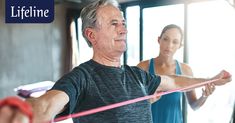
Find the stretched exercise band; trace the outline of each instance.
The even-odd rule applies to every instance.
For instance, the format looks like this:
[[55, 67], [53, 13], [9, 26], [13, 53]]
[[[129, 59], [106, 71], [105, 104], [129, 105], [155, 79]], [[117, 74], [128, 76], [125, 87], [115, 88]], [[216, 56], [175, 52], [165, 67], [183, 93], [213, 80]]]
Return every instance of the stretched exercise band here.
[[[56, 122], [68, 119], [69, 118], [76, 118], [92, 114], [104, 111], [115, 108], [130, 104], [146, 100], [157, 97], [175, 92], [178, 92], [192, 89], [196, 87], [202, 86], [219, 80], [220, 79], [212, 79], [214, 80], [210, 80], [200, 83], [185, 87], [177, 89], [175, 89], [163, 92], [155, 93], [156, 94], [146, 96], [133, 99], [117, 103], [92, 109], [73, 114], [67, 115], [68, 116], [63, 116], [47, 122], [48, 123]], [[32, 122], [33, 116], [31, 106], [25, 102], [15, 97], [10, 97], [3, 100], [0, 100], [0, 107], [4, 106], [5, 105], [9, 105], [17, 108], [28, 116], [30, 120], [30, 122]], [[225, 72], [224, 74], [224, 78], [231, 76], [228, 72]]]
[[[168, 94], [175, 92], [178, 92], [192, 89], [196, 87], [197, 87], [214, 82], [220, 80], [218, 79], [214, 79], [212, 80], [206, 81], [204, 82], [189, 86], [183, 88], [175, 89], [163, 92], [155, 93], [156, 94], [146, 96], [133, 99], [117, 103], [112, 104], [105, 106], [100, 107], [88, 110], [73, 114], [67, 115], [69, 116], [63, 116], [55, 119], [52, 121], [56, 122], [68, 119], [69, 118], [76, 118], [92, 114], [104, 111], [115, 108], [130, 104], [146, 100], [156, 97]], [[227, 73], [223, 76], [226, 77], [231, 76], [229, 75], [231, 74]]]

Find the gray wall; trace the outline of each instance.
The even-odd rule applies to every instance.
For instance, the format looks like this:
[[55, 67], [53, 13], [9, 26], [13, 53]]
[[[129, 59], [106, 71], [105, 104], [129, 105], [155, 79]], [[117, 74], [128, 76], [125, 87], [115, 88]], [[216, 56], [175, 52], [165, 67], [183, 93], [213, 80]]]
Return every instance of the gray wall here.
[[0, 0], [0, 98], [7, 97], [5, 96], [15, 95], [14, 88], [20, 85], [25, 84], [48, 80], [52, 81], [56, 81], [63, 73], [64, 56], [66, 40], [65, 23], [65, 11], [65, 7], [61, 5], [55, 5], [55, 19], [52, 23], [46, 24], [5, 24], [5, 0]]

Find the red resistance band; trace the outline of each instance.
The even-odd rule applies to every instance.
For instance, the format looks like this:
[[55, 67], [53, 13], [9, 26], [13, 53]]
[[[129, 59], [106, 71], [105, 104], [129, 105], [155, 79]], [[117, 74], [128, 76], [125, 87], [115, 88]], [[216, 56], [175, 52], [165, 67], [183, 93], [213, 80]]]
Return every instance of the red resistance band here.
[[30, 105], [26, 102], [16, 97], [8, 97], [2, 100], [0, 100], [0, 108], [7, 105], [10, 106], [14, 107], [18, 109], [22, 112], [27, 115], [30, 121], [30, 123], [32, 123], [33, 119], [33, 116], [32, 109], [31, 105]]

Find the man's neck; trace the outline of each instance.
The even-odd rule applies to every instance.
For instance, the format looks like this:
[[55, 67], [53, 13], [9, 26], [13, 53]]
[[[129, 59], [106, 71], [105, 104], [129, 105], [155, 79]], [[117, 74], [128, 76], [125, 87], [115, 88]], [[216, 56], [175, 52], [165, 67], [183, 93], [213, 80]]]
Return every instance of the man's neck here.
[[114, 58], [102, 56], [96, 55], [94, 54], [92, 59], [97, 62], [101, 64], [106, 66], [121, 67], [120, 58], [121, 57]]

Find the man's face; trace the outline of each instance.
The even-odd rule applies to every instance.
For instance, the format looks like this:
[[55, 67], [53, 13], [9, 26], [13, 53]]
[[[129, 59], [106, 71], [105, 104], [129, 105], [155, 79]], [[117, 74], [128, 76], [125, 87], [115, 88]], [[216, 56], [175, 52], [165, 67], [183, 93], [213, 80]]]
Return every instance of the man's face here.
[[97, 14], [97, 22], [96, 24], [97, 26], [94, 30], [95, 39], [94, 37], [95, 43], [93, 43], [93, 48], [98, 52], [109, 57], [120, 57], [122, 54], [126, 49], [126, 36], [127, 32], [124, 18], [123, 17], [121, 11], [117, 8], [110, 5], [106, 6], [105, 6], [98, 9]]

